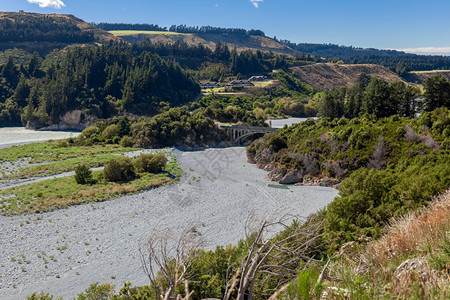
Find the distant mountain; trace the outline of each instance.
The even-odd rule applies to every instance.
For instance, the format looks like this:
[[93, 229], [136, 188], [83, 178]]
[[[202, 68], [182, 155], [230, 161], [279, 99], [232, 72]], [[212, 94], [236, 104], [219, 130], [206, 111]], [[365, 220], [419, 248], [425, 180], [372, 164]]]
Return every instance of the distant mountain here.
[[297, 51], [312, 55], [321, 57], [333, 62], [341, 60], [347, 64], [375, 64], [384, 66], [388, 68], [403, 77], [409, 80], [413, 80], [408, 73], [414, 71], [445, 70], [450, 70], [450, 57], [437, 55], [423, 55], [411, 54], [400, 51], [392, 50], [386, 50], [370, 48], [361, 48], [350, 46], [344, 46], [332, 44], [322, 44], [300, 43], [296, 44], [286, 40], [281, 40], [282, 43]]
[[295, 50], [309, 54], [318, 56], [326, 58], [346, 58], [368, 56], [392, 56], [409, 55], [404, 52], [393, 50], [386, 50], [371, 48], [362, 48], [350, 46], [345, 46], [333, 44], [300, 43], [296, 44], [291, 42], [287, 40], [280, 40], [280, 42], [286, 45]]

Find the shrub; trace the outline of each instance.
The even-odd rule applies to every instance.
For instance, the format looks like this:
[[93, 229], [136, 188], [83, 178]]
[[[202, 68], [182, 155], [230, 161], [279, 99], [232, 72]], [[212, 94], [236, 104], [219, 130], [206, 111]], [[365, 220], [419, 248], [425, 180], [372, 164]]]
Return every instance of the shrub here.
[[47, 293], [42, 292], [38, 293], [34, 293], [26, 299], [29, 300], [52, 300], [54, 299], [53, 295]]
[[90, 138], [95, 136], [96, 135], [100, 133], [100, 129], [96, 126], [90, 126], [83, 130], [79, 137], [82, 138]]
[[114, 182], [127, 181], [132, 180], [135, 176], [135, 170], [132, 162], [130, 158], [126, 157], [118, 157], [110, 160], [105, 166], [103, 171], [105, 179], [108, 181]]
[[75, 179], [78, 184], [90, 184], [94, 182], [92, 175], [92, 172], [86, 164], [80, 164], [75, 167]]
[[167, 158], [166, 157], [163, 153], [153, 154], [146, 154], [142, 153], [134, 162], [137, 171], [140, 172], [158, 173], [164, 171], [164, 168], [167, 162]]
[[281, 150], [282, 149], [287, 148], [287, 143], [283, 138], [278, 136], [273, 136], [269, 141], [269, 147], [275, 151], [273, 152], [277, 152]]
[[121, 140], [120, 141], [120, 146], [125, 147], [132, 147], [133, 145], [133, 139], [131, 137], [127, 136], [123, 136]]
[[114, 285], [110, 284], [104, 284], [94, 283], [89, 286], [83, 293], [78, 294], [77, 299], [78, 300], [88, 300], [92, 299], [105, 300], [109, 299], [113, 296], [114, 292]]
[[119, 134], [119, 130], [117, 125], [116, 124], [112, 124], [105, 128], [105, 129], [102, 133], [103, 136], [107, 139], [111, 139], [118, 135]]

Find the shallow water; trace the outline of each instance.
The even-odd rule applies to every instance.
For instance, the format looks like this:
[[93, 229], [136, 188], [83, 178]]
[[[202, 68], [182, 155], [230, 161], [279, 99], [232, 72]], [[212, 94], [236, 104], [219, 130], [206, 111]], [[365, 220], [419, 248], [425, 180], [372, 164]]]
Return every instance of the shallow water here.
[[74, 131], [37, 131], [25, 129], [24, 127], [4, 127], [0, 129], [0, 145], [10, 144], [17, 143], [24, 143], [33, 142], [46, 141], [52, 139], [62, 139], [79, 136], [80, 132]]

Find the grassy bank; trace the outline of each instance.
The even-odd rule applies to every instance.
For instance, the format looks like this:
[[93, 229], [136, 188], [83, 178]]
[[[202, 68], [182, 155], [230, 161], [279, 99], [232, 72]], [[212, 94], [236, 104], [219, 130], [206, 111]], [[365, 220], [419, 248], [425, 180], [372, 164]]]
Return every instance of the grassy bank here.
[[30, 184], [11, 188], [0, 191], [0, 213], [4, 215], [10, 215], [41, 212], [83, 203], [104, 201], [124, 195], [137, 193], [152, 188], [160, 186], [170, 181], [170, 177], [166, 173], [156, 174], [142, 174], [136, 179], [129, 182], [121, 183], [108, 182], [101, 179], [102, 175], [101, 170], [94, 173], [94, 178], [97, 178], [98, 183], [90, 185], [80, 185], [76, 183], [74, 176], [51, 179]]
[[93, 155], [112, 153], [117, 154], [136, 150], [135, 148], [127, 147], [122, 147], [118, 145], [103, 145], [81, 146], [72, 147], [69, 138], [68, 141], [64, 140], [60, 141], [50, 141], [42, 143], [34, 143], [6, 148], [0, 150], [0, 162], [6, 162], [4, 161], [14, 162], [26, 158], [30, 158], [30, 163], [39, 163], [55, 161], [61, 161], [67, 159], [83, 157]]
[[[93, 172], [94, 183], [86, 185], [77, 184], [74, 176], [70, 176], [49, 179], [24, 185], [4, 189], [0, 191], [0, 214], [11, 215], [41, 212], [83, 203], [109, 200], [123, 195], [136, 193], [168, 183], [173, 178], [177, 179], [182, 173], [175, 156], [171, 152], [166, 152], [168, 160], [165, 168], [166, 172], [157, 174], [147, 173], [139, 173], [133, 180], [122, 183], [109, 182], [103, 179], [103, 171]], [[127, 152], [139, 150], [135, 148], [123, 147], [116, 145], [75, 146], [65, 140], [31, 144], [0, 149], [0, 162], [22, 162], [26, 160], [32, 165], [24, 167], [3, 176], [3, 179], [12, 180], [26, 178], [42, 177], [74, 171], [76, 166], [83, 164], [90, 168], [103, 166], [113, 159]], [[5, 170], [1, 170], [5, 175]]]

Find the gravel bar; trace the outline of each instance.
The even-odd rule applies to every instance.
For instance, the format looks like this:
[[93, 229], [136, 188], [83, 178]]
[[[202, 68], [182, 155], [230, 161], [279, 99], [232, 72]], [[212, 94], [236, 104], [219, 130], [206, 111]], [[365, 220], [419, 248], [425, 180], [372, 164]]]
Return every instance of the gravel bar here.
[[114, 284], [118, 290], [125, 282], [131, 281], [133, 285], [148, 285], [148, 279], [141, 268], [138, 247], [150, 231], [158, 226], [171, 227], [178, 232], [195, 227], [205, 240], [205, 248], [212, 249], [219, 245], [233, 244], [243, 237], [245, 221], [251, 212], [260, 218], [288, 212], [305, 217], [330, 203], [337, 194], [337, 190], [325, 187], [313, 187], [291, 186], [287, 189], [268, 187], [267, 173], [246, 162], [245, 147], [235, 147], [196, 151], [172, 150], [179, 161], [184, 173], [179, 182], [160, 188], [104, 202], [81, 205], [46, 213], [12, 217], [0, 216], [1, 235], [0, 264], [0, 299], [24, 299], [32, 293], [44, 291], [65, 299], [72, 299], [94, 282]]

